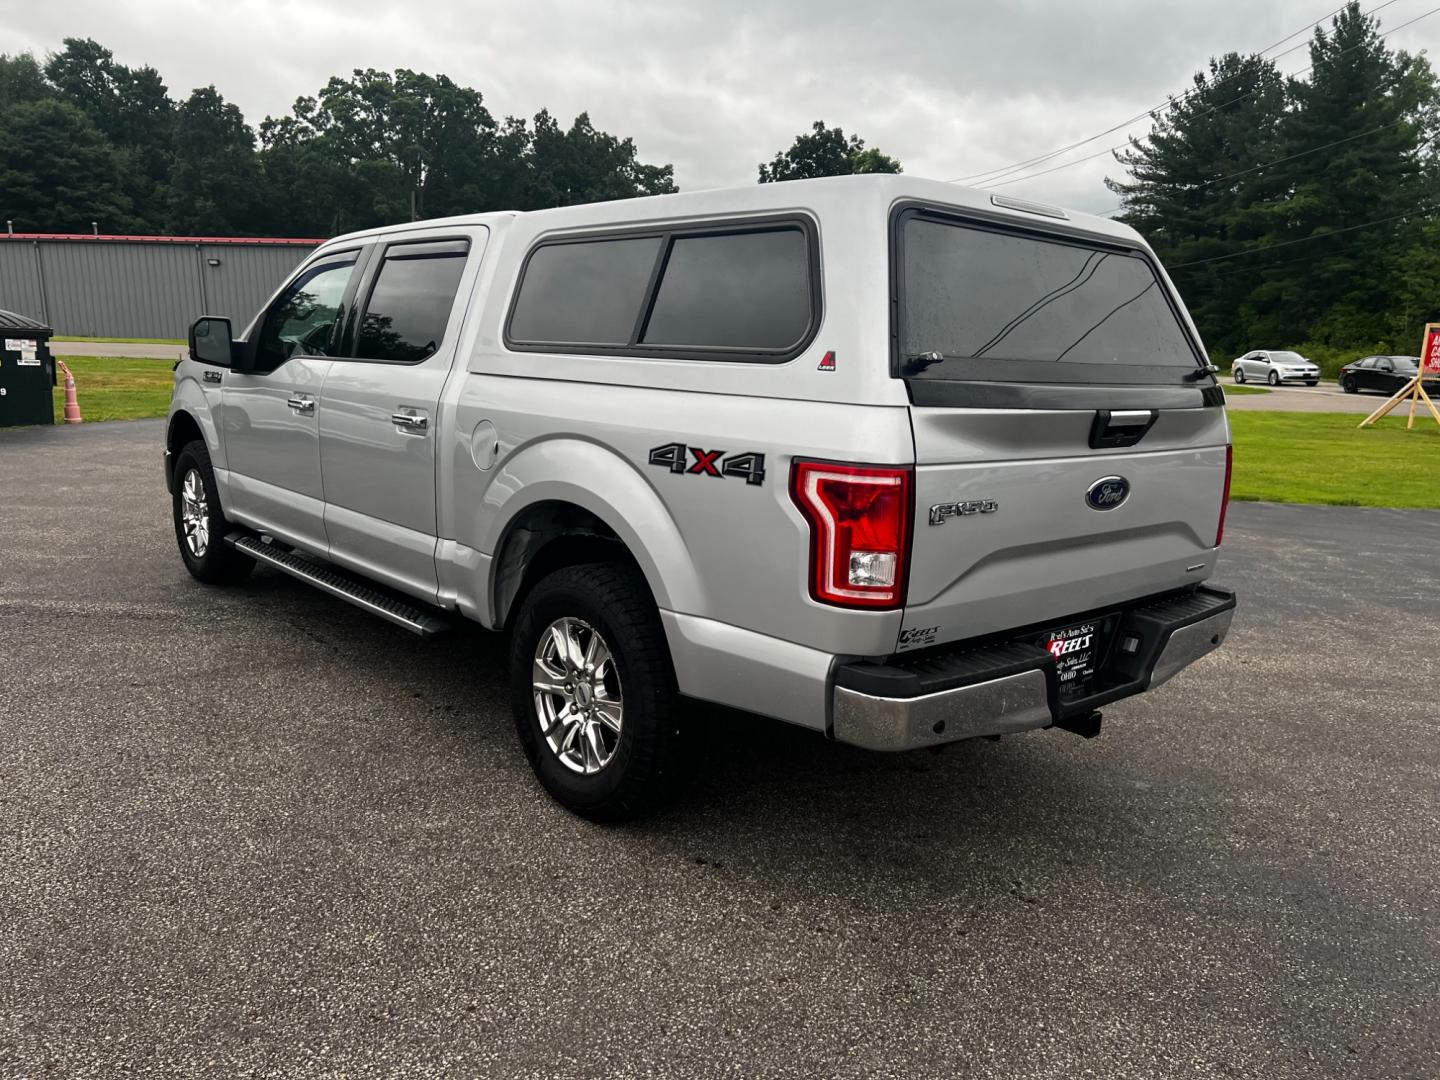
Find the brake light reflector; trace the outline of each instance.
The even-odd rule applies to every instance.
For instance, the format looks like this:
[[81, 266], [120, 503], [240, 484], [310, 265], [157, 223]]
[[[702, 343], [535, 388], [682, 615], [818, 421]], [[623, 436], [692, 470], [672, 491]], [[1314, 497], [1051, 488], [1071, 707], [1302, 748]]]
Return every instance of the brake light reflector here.
[[815, 600], [846, 607], [891, 608], [902, 605], [909, 550], [912, 507], [910, 467], [875, 467], [796, 460], [791, 471], [791, 495], [811, 528], [810, 593]]
[[1230, 499], [1233, 456], [1233, 445], [1227, 445], [1223, 493], [1215, 542], [1216, 547], [1220, 546], [1223, 538], [1226, 516]]

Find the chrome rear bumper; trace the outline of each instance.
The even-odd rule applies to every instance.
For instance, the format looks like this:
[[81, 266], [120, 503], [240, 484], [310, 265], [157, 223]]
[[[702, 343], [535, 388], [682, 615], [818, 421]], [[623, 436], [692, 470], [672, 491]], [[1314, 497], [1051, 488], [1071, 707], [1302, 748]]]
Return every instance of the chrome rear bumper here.
[[1228, 633], [1235, 605], [1234, 594], [1206, 587], [1181, 597], [1141, 604], [1121, 613], [1117, 635], [1134, 635], [1140, 643], [1127, 654], [1116, 648], [1096, 677], [1097, 691], [1073, 700], [1060, 697], [1053, 658], [1036, 645], [1014, 642], [916, 659], [902, 656], [887, 664], [846, 665], [838, 669], [832, 693], [832, 732], [835, 740], [879, 751], [902, 751], [961, 740], [1071, 724], [1078, 719], [1094, 716], [1098, 707], [1164, 683], [1200, 657], [1218, 648]]

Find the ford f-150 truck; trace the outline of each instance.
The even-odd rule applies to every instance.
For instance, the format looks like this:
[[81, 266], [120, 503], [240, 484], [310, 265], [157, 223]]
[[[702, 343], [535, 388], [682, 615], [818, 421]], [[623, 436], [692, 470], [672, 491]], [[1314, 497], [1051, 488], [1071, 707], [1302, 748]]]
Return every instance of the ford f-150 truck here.
[[774, 184], [519, 213], [489, 213], [373, 229], [322, 243], [238, 335], [225, 318], [200, 318], [176, 374], [164, 454], [180, 556], [199, 581], [233, 585], [261, 562], [422, 635], [462, 617], [509, 634], [515, 717], [521, 744], [545, 788], [572, 811], [606, 820], [636, 813], [672, 791], [700, 750], [693, 698], [782, 719], [864, 748], [893, 751], [1048, 727], [1095, 735], [1102, 705], [1157, 686], [1223, 641], [1236, 600], [1205, 582], [1215, 566], [1228, 500], [1231, 449], [1223, 396], [1194, 327], [1156, 258], [1134, 230], [1110, 220], [906, 176], [864, 176]]

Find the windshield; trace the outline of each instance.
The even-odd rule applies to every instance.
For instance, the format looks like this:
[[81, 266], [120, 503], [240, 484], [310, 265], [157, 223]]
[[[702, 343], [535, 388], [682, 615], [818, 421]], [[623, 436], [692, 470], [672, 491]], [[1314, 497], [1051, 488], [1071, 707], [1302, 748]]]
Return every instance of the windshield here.
[[1288, 351], [1277, 351], [1270, 354], [1274, 361], [1282, 363], [1302, 364], [1308, 362], [1304, 357], [1297, 353]]
[[1005, 381], [1179, 384], [1197, 369], [1197, 356], [1150, 263], [1138, 253], [1105, 249], [916, 214], [902, 217], [899, 226], [899, 334], [902, 371], [922, 377]]

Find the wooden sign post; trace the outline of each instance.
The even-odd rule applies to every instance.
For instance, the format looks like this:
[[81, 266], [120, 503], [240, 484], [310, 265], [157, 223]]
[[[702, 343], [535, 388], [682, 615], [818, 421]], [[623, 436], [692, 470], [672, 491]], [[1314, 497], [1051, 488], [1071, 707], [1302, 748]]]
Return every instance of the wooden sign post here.
[[1385, 403], [1359, 424], [1362, 428], [1379, 420], [1403, 402], [1409, 401], [1408, 430], [1413, 427], [1418, 402], [1423, 400], [1437, 423], [1440, 424], [1440, 411], [1424, 389], [1425, 379], [1440, 379], [1440, 324], [1431, 323], [1426, 325], [1417, 374], [1412, 380]]

